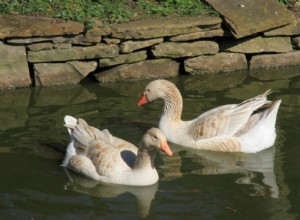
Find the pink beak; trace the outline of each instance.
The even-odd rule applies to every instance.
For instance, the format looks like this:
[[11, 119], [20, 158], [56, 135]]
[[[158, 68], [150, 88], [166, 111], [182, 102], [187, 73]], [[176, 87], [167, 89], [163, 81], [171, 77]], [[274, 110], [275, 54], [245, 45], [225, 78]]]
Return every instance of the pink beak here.
[[144, 93], [139, 99], [137, 103], [137, 106], [140, 106], [148, 102], [147, 98], [146, 97]]

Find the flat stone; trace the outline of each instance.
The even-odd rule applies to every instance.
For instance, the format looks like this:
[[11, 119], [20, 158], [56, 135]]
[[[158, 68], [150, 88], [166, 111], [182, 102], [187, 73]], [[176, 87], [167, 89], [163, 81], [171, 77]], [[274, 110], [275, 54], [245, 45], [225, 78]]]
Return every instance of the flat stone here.
[[84, 47], [73, 47], [69, 49], [58, 49], [46, 50], [34, 52], [32, 51], [28, 51], [28, 61], [32, 63], [43, 63], [63, 61], [80, 60], [96, 59], [103, 58], [115, 57], [119, 54], [119, 50], [117, 45], [116, 45], [97, 44], [99, 45], [94, 46]]
[[172, 36], [189, 33], [197, 32], [201, 31], [201, 29], [197, 27], [192, 27], [188, 28], [177, 28], [167, 29], [147, 30], [140, 31], [140, 30], [134, 31], [136, 30], [125, 32], [117, 33], [113, 34], [113, 38], [114, 37], [122, 39], [146, 39], [155, 38]]
[[191, 33], [178, 35], [170, 38], [170, 41], [175, 41], [173, 42], [180, 41], [188, 41], [195, 40], [203, 38], [210, 38], [220, 36], [224, 36], [224, 31], [221, 29], [215, 29], [213, 30], [202, 31]]
[[87, 36], [91, 35], [98, 36], [106, 36], [111, 34], [111, 30], [110, 26], [107, 25], [102, 22], [101, 20], [97, 19], [93, 19], [92, 22], [92, 28], [88, 30], [87, 30], [86, 34]]
[[261, 69], [278, 68], [282, 68], [290, 66], [296, 66], [300, 65], [300, 51], [296, 51], [292, 52], [279, 54], [273, 54], [257, 55], [253, 56], [250, 61], [250, 69]]
[[222, 15], [227, 23], [231, 29], [231, 33], [237, 38], [240, 38], [269, 30], [286, 25], [291, 23], [296, 19], [292, 12], [287, 9], [277, 1], [271, 0], [263, 0], [265, 1], [255, 0], [252, 1], [248, 0], [228, 0], [224, 1], [216, 0], [207, 0], [208, 3], [212, 5], [212, 7]]
[[258, 36], [258, 37], [243, 39], [235, 41], [230, 45], [226, 45], [225, 47], [226, 47], [225, 51], [233, 52], [250, 54], [255, 53], [259, 53], [272, 52], [283, 53], [293, 51], [292, 45], [291, 42], [290, 37], [264, 37]]
[[114, 38], [105, 37], [104, 39], [103, 37], [103, 41], [108, 44], [119, 44], [121, 42], [120, 39]]
[[26, 51], [24, 46], [18, 46], [0, 45], [0, 79], [1, 77], [0, 84], [0, 88], [1, 90], [6, 89], [11, 89], [23, 87], [28, 87], [32, 84], [31, 80], [26, 57]]
[[156, 57], [168, 57], [172, 58], [189, 57], [197, 56], [207, 54], [216, 54], [219, 50], [218, 44], [212, 41], [196, 41], [198, 42], [187, 43], [183, 43], [167, 42], [156, 45], [154, 47], [152, 50], [153, 55]]
[[86, 35], [82, 34], [77, 34], [79, 35], [75, 35], [66, 37], [61, 36], [55, 37], [43, 37], [23, 38], [10, 38], [6, 39], [7, 42], [11, 44], [19, 44], [17, 45], [23, 44], [28, 45], [26, 44], [41, 43], [50, 42], [56, 44], [60, 44], [67, 43], [75, 45], [79, 45], [88, 46], [94, 45], [101, 41], [101, 36], [99, 37], [95, 37], [98, 39], [92, 39], [94, 40], [88, 39], [88, 37]]
[[71, 62], [66, 62], [70, 65], [75, 69], [76, 69], [76, 71], [80, 73], [80, 75], [84, 78], [90, 73], [96, 70], [97, 66], [97, 62], [95, 61], [84, 62], [76, 61], [69, 61]]
[[[85, 34], [81, 35], [77, 40], [83, 41], [81, 42], [86, 43], [98, 43], [102, 40], [102, 36], [106, 36], [110, 34], [111, 32], [110, 28], [109, 26], [104, 24], [101, 20], [95, 19], [93, 19], [92, 22], [92, 28], [87, 30]], [[77, 43], [81, 43], [78, 41], [77, 41]]]
[[10, 38], [6, 39], [7, 43], [12, 44], [18, 44], [18, 45], [22, 44], [27, 45], [27, 44], [40, 43], [46, 42], [59, 43], [64, 43], [69, 40], [63, 37], [40, 37], [28, 38], [24, 37], [26, 38]]
[[120, 45], [120, 51], [123, 53], [130, 53], [137, 50], [152, 46], [156, 44], [158, 44], [164, 41], [164, 39], [162, 38], [157, 38], [155, 39], [146, 40], [140, 41], [133, 41], [131, 40], [123, 42]]
[[31, 51], [38, 51], [45, 50], [49, 50], [53, 48], [53, 44], [49, 42], [45, 42], [43, 43], [37, 43], [29, 45], [26, 47]]
[[54, 45], [53, 43], [53, 48], [56, 49], [68, 49], [72, 48], [72, 44], [70, 43], [55, 43]]
[[39, 36], [43, 37], [44, 36], [67, 35], [75, 35], [80, 33], [84, 31], [84, 25], [80, 23], [72, 21], [54, 18], [49, 18], [37, 16], [5, 15], [0, 16], [0, 38], [15, 37], [26, 37]]
[[277, 28], [273, 29], [269, 31], [263, 32], [264, 36], [290, 36], [294, 35], [295, 29], [296, 31], [297, 21], [295, 21], [287, 25]]
[[101, 35], [96, 36], [91, 34], [87, 35], [85, 34], [81, 34], [79, 35], [78, 35], [71, 40], [72, 44], [76, 45], [80, 45], [87, 46], [94, 45], [100, 42], [102, 38]]
[[136, 63], [128, 64], [124, 64], [102, 72], [98, 73], [94, 75], [97, 80], [102, 83], [111, 82], [133, 81], [145, 79], [166, 78], [171, 77], [175, 77], [179, 75], [179, 63], [176, 62], [169, 59], [157, 59], [153, 60], [147, 60]]
[[138, 51], [140, 52], [135, 52], [127, 54], [121, 54], [118, 56], [112, 58], [100, 59], [99, 62], [99, 67], [105, 67], [117, 65], [127, 63], [131, 63], [141, 61], [146, 59], [147, 57], [147, 51]]
[[193, 75], [200, 74], [213, 74], [223, 72], [231, 72], [241, 70], [245, 70], [249, 67], [247, 67], [247, 62], [246, 58], [244, 54], [232, 53], [219, 53], [215, 55], [200, 56], [184, 60], [184, 67], [186, 71], [187, 72]]
[[168, 36], [172, 36], [182, 34], [195, 32], [200, 31], [204, 29], [214, 29], [220, 27], [221, 19], [217, 17], [202, 16], [200, 17], [190, 17], [168, 18], [158, 18], [143, 20], [138, 20], [125, 23], [118, 24], [112, 25], [112, 36], [116, 38], [129, 39], [144, 39], [161, 37]]
[[[73, 45], [82, 46], [92, 46], [97, 44], [97, 42], [93, 42], [93, 40], [90, 41], [86, 39], [88, 38], [83, 34], [79, 34], [74, 37], [70, 38], [69, 39], [65, 41], [66, 42], [64, 43], [69, 42]], [[96, 40], [98, 41], [99, 40], [100, 42], [101, 38], [101, 35], [100, 38]]]
[[34, 64], [35, 82], [36, 86], [57, 86], [64, 85], [77, 84], [91, 72], [95, 70], [97, 66], [97, 62], [83, 62], [73, 61], [75, 62], [61, 63], [44, 63]]
[[284, 26], [278, 28], [272, 29], [274, 30], [267, 31], [263, 33], [266, 36], [291, 36], [300, 35], [300, 14], [298, 13], [294, 13], [294, 14], [296, 18], [293, 22]]

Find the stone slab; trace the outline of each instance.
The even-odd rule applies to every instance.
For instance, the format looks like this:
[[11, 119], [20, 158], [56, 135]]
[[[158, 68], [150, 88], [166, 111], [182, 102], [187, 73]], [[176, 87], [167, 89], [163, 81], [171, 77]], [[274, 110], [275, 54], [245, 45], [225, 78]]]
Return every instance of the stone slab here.
[[300, 15], [298, 11], [298, 13], [294, 12], [294, 14], [296, 18], [296, 20], [289, 24], [282, 27], [276, 28], [272, 30], [264, 32], [263, 34], [266, 36], [291, 36], [300, 35]]
[[56, 19], [36, 16], [6, 15], [2, 15], [4, 16], [0, 16], [0, 38], [15, 37], [24, 37], [41, 36], [41, 37], [45, 36], [68, 35], [75, 35], [84, 32], [84, 25], [80, 23], [72, 21], [68, 21], [61, 19], [54, 18]]
[[30, 76], [28, 65], [26, 57], [26, 51], [24, 46], [11, 46], [2, 44], [4, 45], [0, 45], [0, 90], [7, 89], [11, 89], [23, 87], [29, 87], [32, 82]]
[[216, 42], [210, 41], [195, 41], [197, 42], [188, 43], [166, 42], [156, 45], [153, 47], [152, 52], [155, 57], [167, 57], [171, 58], [190, 57], [197, 56], [207, 54], [216, 54], [219, 50], [218, 44]]
[[193, 58], [186, 59], [184, 62], [184, 67], [186, 71], [187, 72], [193, 75], [202, 74], [213, 74], [223, 72], [231, 72], [241, 70], [246, 70], [248, 67], [246, 58], [244, 54], [234, 53], [219, 53], [215, 55], [213, 55], [201, 56]]
[[140, 41], [133, 41], [131, 40], [123, 42], [120, 45], [120, 52], [125, 53], [130, 53], [137, 50], [147, 48], [145, 47], [150, 47], [156, 44], [158, 44], [164, 41], [164, 39], [162, 38], [154, 38], [156, 39], [152, 39]]
[[264, 69], [277, 68], [281, 68], [291, 66], [296, 66], [300, 65], [300, 51], [296, 51], [294, 52], [285, 53], [279, 54], [271, 54], [257, 55], [252, 57], [250, 61], [250, 65], [249, 68], [252, 69]]
[[125, 23], [118, 24], [112, 25], [112, 36], [117, 38], [128, 39], [137, 39], [141, 38], [144, 39], [161, 37], [168, 36], [172, 36], [182, 34], [195, 32], [200, 31], [204, 29], [214, 29], [220, 27], [221, 19], [217, 17], [205, 16], [199, 16], [197, 17], [190, 17], [168, 18], [158, 18], [142, 20], [133, 21]]
[[70, 41], [70, 38], [60, 37], [62, 36], [59, 36], [55, 37], [32, 37], [34, 38], [28, 37], [14, 37], [6, 39], [6, 42], [10, 44], [15, 44], [20, 45], [20, 44], [24, 45], [36, 43], [50, 42], [55, 43], [65, 43]]
[[83, 62], [73, 61], [75, 62], [63, 63], [44, 63], [34, 64], [34, 68], [35, 84], [37, 86], [51, 86], [72, 85], [77, 84], [91, 72], [95, 70], [97, 66], [97, 62]]
[[127, 54], [121, 54], [118, 56], [112, 58], [100, 59], [99, 62], [99, 67], [104, 67], [113, 66], [121, 64], [128, 63], [138, 62], [146, 59], [147, 57], [147, 51], [137, 51], [139, 52], [135, 52]]
[[29, 49], [31, 51], [35, 51], [48, 50], [53, 49], [53, 44], [49, 42], [41, 42], [43, 43], [38, 43], [27, 45], [27, 49]]
[[179, 41], [189, 41], [196, 40], [204, 38], [210, 38], [224, 36], [224, 31], [221, 29], [214, 29], [212, 30], [202, 31], [191, 33], [178, 35], [170, 38], [170, 41], [176, 42]]
[[234, 41], [232, 44], [225, 46], [226, 47], [225, 51], [241, 53], [249, 54], [258, 53], [268, 53], [272, 52], [281, 53], [289, 52], [293, 51], [292, 45], [290, 37], [263, 37], [260, 36], [256, 37], [252, 37]]
[[224, 1], [216, 0], [206, 0], [211, 6], [223, 16], [226, 22], [230, 26], [231, 32], [236, 38], [240, 38], [269, 30], [286, 25], [291, 23], [296, 19], [292, 12], [287, 9], [276, 1], [274, 0], [228, 0]]
[[169, 59], [157, 59], [153, 60], [147, 60], [136, 63], [130, 64], [124, 64], [110, 69], [96, 74], [94, 76], [98, 81], [103, 83], [112, 82], [133, 81], [145, 79], [149, 79], [164, 78], [175, 77], [179, 75], [179, 63], [176, 62]]
[[73, 47], [69, 49], [57, 49], [37, 51], [37, 52], [32, 51], [28, 51], [28, 61], [32, 63], [44, 63], [64, 61], [79, 60], [97, 59], [102, 58], [106, 58], [118, 56], [119, 52], [119, 49], [117, 45], [116, 45], [97, 44], [99, 45], [94, 46], [82, 47]]

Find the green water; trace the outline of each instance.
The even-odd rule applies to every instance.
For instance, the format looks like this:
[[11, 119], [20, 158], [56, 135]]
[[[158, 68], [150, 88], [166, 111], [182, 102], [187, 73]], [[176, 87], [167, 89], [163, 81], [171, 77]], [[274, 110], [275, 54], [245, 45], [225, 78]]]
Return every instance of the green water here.
[[60, 166], [69, 139], [67, 131], [63, 126], [63, 117], [67, 114], [83, 118], [90, 124], [101, 129], [108, 128], [111, 133], [138, 145], [142, 135], [149, 127], [157, 125], [162, 107], [162, 101], [157, 101], [141, 107], [136, 106], [137, 100], [147, 82], [112, 84], [98, 84], [92, 83], [79, 86], [49, 88], [23, 89], [0, 93], [0, 219], [165, 219], [250, 219], [299, 219], [300, 195], [300, 145], [299, 125], [300, 98], [300, 69], [289, 69], [279, 71], [243, 73], [235, 73], [203, 77], [183, 76], [171, 80], [179, 87], [184, 99], [183, 119], [190, 119], [209, 109], [223, 104], [236, 103], [260, 93], [270, 88], [275, 91], [269, 97], [273, 99], [279, 96], [283, 101], [278, 117], [277, 130], [278, 137], [273, 147], [257, 154], [223, 153], [191, 150], [170, 144], [174, 152], [173, 158], [158, 153], [155, 162], [161, 178], [157, 184], [147, 187], [132, 187], [100, 184], [68, 171]]

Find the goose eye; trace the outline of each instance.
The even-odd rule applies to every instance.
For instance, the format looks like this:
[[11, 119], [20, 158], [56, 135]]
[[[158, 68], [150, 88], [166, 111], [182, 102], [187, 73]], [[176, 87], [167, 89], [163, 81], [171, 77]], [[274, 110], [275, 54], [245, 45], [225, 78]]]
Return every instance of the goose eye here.
[[146, 89], [146, 90], [149, 94], [150, 90], [150, 89]]
[[156, 136], [153, 136], [154, 141], [155, 140], [159, 140], [158, 139]]

